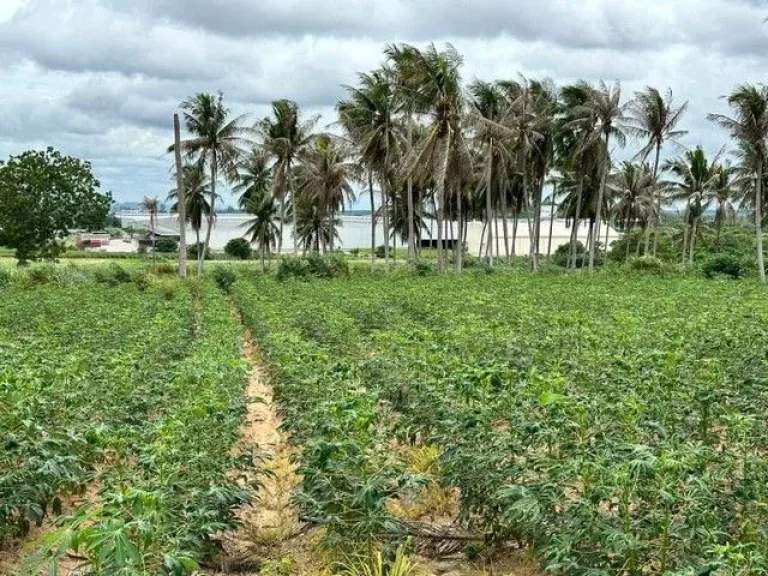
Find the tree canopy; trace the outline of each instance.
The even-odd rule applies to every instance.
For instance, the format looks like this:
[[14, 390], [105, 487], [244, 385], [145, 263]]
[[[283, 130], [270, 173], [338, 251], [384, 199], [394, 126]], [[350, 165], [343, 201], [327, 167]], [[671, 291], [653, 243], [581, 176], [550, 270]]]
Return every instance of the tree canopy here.
[[12, 156], [4, 163], [0, 163], [0, 239], [4, 245], [15, 249], [16, 257], [20, 263], [43, 258], [55, 258], [63, 249], [63, 240], [72, 229], [95, 230], [104, 226], [112, 204], [112, 194], [100, 192], [100, 183], [94, 176], [89, 162], [66, 156], [50, 147], [43, 151], [28, 151], [18, 156]]

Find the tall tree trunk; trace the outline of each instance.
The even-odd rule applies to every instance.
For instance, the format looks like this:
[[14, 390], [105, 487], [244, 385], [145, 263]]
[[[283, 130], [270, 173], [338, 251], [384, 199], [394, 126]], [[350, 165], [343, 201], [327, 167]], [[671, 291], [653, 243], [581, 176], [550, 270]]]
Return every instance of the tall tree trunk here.
[[186, 192], [184, 187], [181, 151], [180, 123], [178, 114], [174, 114], [173, 118], [174, 124], [174, 148], [176, 175], [178, 216], [180, 224], [179, 251], [179, 263], [178, 274], [179, 278], [186, 278], [187, 274], [187, 261], [186, 228], [187, 221], [186, 212]]
[[716, 240], [717, 254], [721, 253], [722, 249], [721, 242], [721, 237], [722, 221], [718, 220], [716, 227]]
[[[407, 182], [407, 207], [408, 229], [408, 260], [411, 261], [415, 259], [416, 255], [415, 239], [414, 218], [413, 187], [413, 176], [409, 174]], [[413, 144], [413, 116], [409, 110], [408, 117], [408, 136], [409, 154]]]
[[196, 237], [196, 248], [198, 251], [198, 255], [201, 248], [200, 237], [200, 230], [198, 226], [196, 229], [195, 227]]
[[[602, 217], [602, 205], [604, 197], [608, 173], [611, 167], [610, 150], [609, 145], [610, 135], [605, 133], [605, 146], [606, 160], [601, 175], [600, 187], [598, 193], [595, 221], [597, 230], [599, 228]], [[589, 267], [590, 271], [594, 270], [595, 258], [597, 239], [593, 237], [590, 245], [589, 258]]]
[[683, 243], [682, 248], [682, 264], [685, 265], [686, 261], [686, 254], [688, 239], [689, 221], [690, 205], [690, 201], [688, 201], [684, 215], [683, 223], [684, 223]]
[[583, 190], [585, 175], [585, 168], [583, 160], [580, 163], [580, 172], [579, 183], [577, 191], [577, 197], [576, 212], [574, 220], [574, 227], [571, 238], [570, 257], [571, 266], [574, 270], [576, 266], [577, 251], [576, 249], [578, 241], [578, 230], [580, 225], [583, 197]]
[[[654, 217], [654, 229], [652, 251], [653, 256], [656, 257], [657, 253], [659, 229], [661, 222], [662, 189], [658, 189], [656, 196], [656, 214]], [[657, 142], [654, 166], [654, 183], [658, 175], [661, 142]], [[646, 245], [646, 253], [648, 252], [647, 243]]]
[[762, 283], [766, 283], [766, 277], [763, 253], [762, 220], [762, 190], [763, 168], [763, 162], [761, 157], [758, 162], [756, 183], [755, 213], [756, 236], [757, 246], [757, 261], [760, 277]]
[[697, 239], [698, 223], [699, 217], [695, 216], [693, 220], [692, 227], [692, 232], [690, 240], [690, 247], [689, 262], [692, 266], [694, 264], [696, 239]]
[[331, 254], [333, 253], [334, 249], [336, 231], [335, 218], [335, 212], [331, 207], [330, 212], [330, 233], [331, 231], [329, 245]]
[[436, 180], [437, 190], [436, 208], [437, 214], [438, 240], [437, 238], [438, 250], [438, 273], [443, 273], [444, 269], [443, 236], [445, 185], [449, 158], [451, 135], [451, 128], [449, 127], [446, 135], [444, 136], [442, 144], [442, 157]]
[[298, 228], [297, 215], [297, 210], [295, 192], [293, 181], [293, 176], [290, 165], [287, 168], [287, 177], [286, 181], [290, 191], [291, 199], [292, 216], [293, 228], [292, 232], [293, 240], [293, 248], [294, 256], [298, 257], [298, 236], [297, 232]]
[[499, 258], [500, 250], [499, 240], [500, 234], [499, 236], [498, 221], [498, 214], [494, 208], [493, 215], [493, 219], [495, 239], [495, 254], [497, 259]]
[[382, 208], [383, 214], [382, 214], [384, 238], [383, 241], [385, 257], [385, 264], [389, 269], [390, 261], [390, 250], [389, 237], [390, 233], [389, 226], [389, 200], [388, 187], [385, 183], [386, 177], [381, 178], [382, 194]]
[[553, 233], [553, 227], [555, 211], [556, 184], [553, 184], [553, 189], [551, 201], [550, 220], [549, 233], [548, 238], [548, 242], [547, 259], [550, 260], [551, 258], [552, 241]]
[[[594, 238], [595, 220], [592, 218], [590, 218], [589, 223], [587, 243], [589, 248], [591, 249], [594, 243]], [[582, 263], [582, 269], [583, 267], [583, 261]]]
[[516, 245], [517, 235], [519, 223], [519, 210], [516, 206], [513, 211], [513, 223], [512, 246], [511, 252], [512, 256], [516, 256]]
[[625, 254], [625, 261], [629, 259], [630, 250], [631, 228], [630, 230], [631, 222], [631, 206], [628, 204], [626, 209], [625, 226], [626, 249]]
[[262, 241], [260, 248], [260, 256], [261, 272], [264, 273], [266, 269], [265, 264], [265, 247], [263, 242]]
[[487, 230], [486, 254], [488, 255], [489, 266], [493, 267], [494, 263], [492, 240], [493, 229], [492, 224], [493, 211], [492, 208], [492, 187], [493, 165], [493, 154], [494, 148], [493, 137], [488, 142], [489, 154], [489, 161], [486, 173], [486, 218], [488, 223]]
[[462, 240], [463, 234], [462, 225], [463, 227], [462, 218], [462, 200], [459, 187], [457, 187], [456, 194], [456, 210], [458, 225], [458, 237], [454, 239], [456, 251], [456, 255], [455, 260], [457, 273], [461, 273], [463, 264], [463, 246]]
[[610, 224], [607, 220], [606, 223], [605, 245], [606, 257], [607, 255], [608, 251], [608, 247], [610, 228]]
[[542, 207], [543, 191], [545, 180], [546, 166], [544, 166], [540, 181], [537, 186], [534, 201], [534, 249], [533, 254], [534, 270], [538, 271], [540, 267], [539, 262], [540, 247], [541, 227], [541, 211]]
[[278, 242], [277, 251], [279, 255], [282, 251], [284, 230], [285, 210], [285, 193], [283, 192], [280, 198], [280, 218], [279, 225]]
[[371, 263], [374, 267], [376, 256], [376, 219], [375, 202], [373, 185], [372, 170], [368, 169], [368, 183], [370, 199], [371, 209]]
[[506, 191], [500, 191], [501, 214], [504, 240], [505, 252], [505, 256], [508, 264], [510, 260], [510, 251], [509, 240], [508, 223], [507, 204]]
[[217, 168], [217, 154], [214, 149], [211, 159], [211, 195], [210, 212], [207, 219], [208, 225], [203, 248], [200, 252], [200, 247], [198, 246], [199, 253], [198, 256], [198, 267], [197, 272], [199, 276], [202, 272], [204, 260], [209, 246], [215, 215], [216, 186]]
[[480, 245], [478, 253], [478, 258], [481, 258], [483, 253], [483, 248], [484, 248], [483, 244], [486, 232], [486, 230], [488, 226], [488, 221], [487, 218], [483, 224], [483, 226], [480, 238]]

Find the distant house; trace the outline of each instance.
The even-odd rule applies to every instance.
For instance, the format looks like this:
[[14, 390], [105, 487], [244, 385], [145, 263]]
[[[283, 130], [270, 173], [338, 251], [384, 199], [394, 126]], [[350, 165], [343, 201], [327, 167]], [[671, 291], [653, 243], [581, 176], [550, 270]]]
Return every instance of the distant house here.
[[76, 239], [76, 245], [78, 249], [99, 248], [110, 244], [111, 238], [110, 234], [106, 233], [80, 233]]

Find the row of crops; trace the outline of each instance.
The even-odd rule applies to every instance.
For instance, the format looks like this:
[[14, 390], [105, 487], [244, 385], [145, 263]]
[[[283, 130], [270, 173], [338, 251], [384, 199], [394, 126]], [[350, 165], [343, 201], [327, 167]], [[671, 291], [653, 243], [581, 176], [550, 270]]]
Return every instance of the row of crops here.
[[487, 544], [517, 542], [527, 545], [550, 573], [566, 575], [715, 574], [758, 574], [768, 572], [768, 459], [768, 428], [768, 301], [759, 286], [684, 278], [624, 277], [605, 274], [591, 277], [518, 276], [498, 275], [457, 278], [350, 279], [338, 282], [278, 282], [269, 278], [240, 278], [231, 290], [246, 322], [257, 336], [275, 377], [277, 398], [293, 440], [302, 446], [300, 463], [303, 480], [298, 500], [303, 514], [326, 524], [330, 537], [348, 544], [394, 530], [392, 500], [407, 500], [426, 480], [409, 465], [403, 447], [421, 445], [439, 450], [440, 483], [460, 490], [460, 521], [485, 535]]
[[244, 396], [245, 366], [240, 358], [241, 336], [224, 295], [212, 284], [192, 282], [183, 286], [170, 280], [159, 284], [97, 283], [3, 289], [0, 304], [0, 555], [4, 542], [23, 537], [46, 516], [67, 515], [58, 528], [46, 532], [43, 548], [20, 569], [36, 574], [42, 565], [56, 574], [57, 557], [72, 553], [94, 574], [188, 574], [198, 563], [216, 552], [216, 534], [235, 526], [234, 509], [249, 498], [250, 492], [239, 476], [253, 466], [251, 454], [233, 450], [246, 406]]

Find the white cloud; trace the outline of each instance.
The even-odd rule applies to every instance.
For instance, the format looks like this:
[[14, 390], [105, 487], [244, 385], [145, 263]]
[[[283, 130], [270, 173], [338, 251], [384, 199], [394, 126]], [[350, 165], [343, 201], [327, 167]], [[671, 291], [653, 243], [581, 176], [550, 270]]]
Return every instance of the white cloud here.
[[342, 84], [355, 82], [356, 73], [377, 66], [386, 42], [452, 42], [465, 57], [464, 79], [550, 76], [560, 84], [581, 78], [621, 80], [627, 96], [646, 85], [670, 86], [679, 100], [691, 99], [686, 143], [718, 150], [727, 136], [704, 119], [708, 112], [725, 110], [720, 97], [740, 82], [763, 82], [768, 64], [768, 27], [761, 22], [768, 13], [764, 3], [733, 0], [707, 0], [706, 9], [693, 0], [541, 0], [534, 3], [523, 0], [339, 0], [323, 3], [312, 0], [220, 0], [215, 3], [201, 0], [0, 0], [0, 155], [18, 153], [32, 146], [56, 145], [68, 153], [91, 159], [106, 188], [111, 188], [118, 199], [136, 199], [145, 194], [166, 194], [170, 161], [164, 152], [170, 139], [171, 116], [181, 100], [197, 92], [222, 90], [234, 113], [250, 112], [255, 118], [267, 113], [270, 100], [283, 97], [295, 99], [310, 113], [324, 112], [323, 126], [333, 120], [332, 107], [343, 94]]

